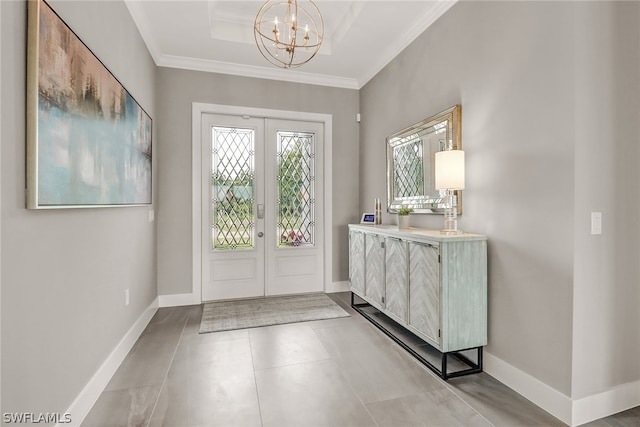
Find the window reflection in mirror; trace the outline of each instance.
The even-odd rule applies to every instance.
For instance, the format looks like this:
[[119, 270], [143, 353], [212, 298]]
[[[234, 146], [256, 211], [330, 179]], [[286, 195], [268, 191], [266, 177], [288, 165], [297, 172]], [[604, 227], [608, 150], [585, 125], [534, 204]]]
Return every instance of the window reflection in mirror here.
[[[434, 170], [434, 164], [435, 152], [452, 149], [461, 149], [461, 106], [457, 105], [387, 137], [387, 173], [388, 209], [389, 213], [395, 213], [400, 206], [412, 207], [415, 213], [423, 213], [442, 214], [444, 209], [444, 194], [435, 189]], [[461, 214], [461, 192], [457, 190], [458, 206], [458, 213]]]

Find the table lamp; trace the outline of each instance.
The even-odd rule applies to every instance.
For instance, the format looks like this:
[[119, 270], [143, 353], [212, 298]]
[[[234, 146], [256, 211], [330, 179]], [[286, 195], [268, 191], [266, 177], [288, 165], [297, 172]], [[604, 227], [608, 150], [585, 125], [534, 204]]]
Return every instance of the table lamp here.
[[461, 190], [465, 188], [465, 160], [464, 151], [460, 150], [448, 150], [435, 153], [435, 186], [436, 190], [446, 190], [444, 218], [444, 228], [440, 233], [447, 234], [459, 234], [462, 232], [457, 229], [457, 198], [455, 194], [455, 190]]

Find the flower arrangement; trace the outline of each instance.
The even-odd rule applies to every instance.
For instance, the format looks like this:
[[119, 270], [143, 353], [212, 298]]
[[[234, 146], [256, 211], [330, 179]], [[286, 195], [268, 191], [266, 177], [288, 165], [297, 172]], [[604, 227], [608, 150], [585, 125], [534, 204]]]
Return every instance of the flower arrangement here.
[[282, 233], [280, 238], [281, 240], [281, 245], [295, 246], [299, 246], [301, 243], [305, 242], [305, 237], [303, 233], [299, 231], [289, 230], [291, 231], [286, 231]]

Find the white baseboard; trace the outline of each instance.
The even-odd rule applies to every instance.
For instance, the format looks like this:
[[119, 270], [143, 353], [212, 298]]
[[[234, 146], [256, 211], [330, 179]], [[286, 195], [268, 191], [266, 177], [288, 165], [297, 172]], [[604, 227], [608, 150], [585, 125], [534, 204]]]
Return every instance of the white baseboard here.
[[55, 427], [71, 427], [80, 426], [99, 397], [115, 373], [158, 309], [158, 298], [156, 298], [140, 316], [117, 345], [73, 402], [67, 411], [72, 417], [71, 423], [65, 424], [58, 423]]
[[485, 351], [484, 354], [484, 371], [496, 379], [531, 401], [568, 425], [571, 425], [572, 415], [572, 403], [571, 398], [560, 392], [521, 370], [513, 366], [493, 355]]
[[341, 281], [339, 282], [335, 282], [327, 283], [325, 286], [325, 293], [333, 293], [349, 291], [349, 282], [347, 281]]
[[197, 296], [191, 292], [187, 294], [158, 295], [159, 305], [160, 308], [167, 307], [173, 307], [191, 305], [200, 304], [201, 302]]
[[631, 382], [597, 394], [578, 399], [572, 399], [528, 374], [485, 351], [484, 356], [484, 371], [537, 405], [570, 426], [578, 426], [640, 405], [640, 381]]
[[598, 394], [574, 400], [573, 405], [573, 425], [578, 426], [640, 405], [640, 381], [635, 381], [614, 388]]

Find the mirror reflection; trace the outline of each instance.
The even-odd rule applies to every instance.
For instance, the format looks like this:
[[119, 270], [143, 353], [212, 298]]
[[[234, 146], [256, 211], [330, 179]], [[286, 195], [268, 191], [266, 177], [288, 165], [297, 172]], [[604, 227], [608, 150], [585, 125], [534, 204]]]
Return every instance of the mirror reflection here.
[[[443, 214], [445, 206], [445, 191], [435, 190], [434, 158], [436, 152], [453, 149], [462, 149], [460, 131], [461, 106], [457, 105], [415, 124], [392, 135], [387, 138], [387, 169], [388, 211], [395, 214], [400, 207], [405, 206], [412, 208], [415, 213], [422, 213]], [[458, 203], [458, 214], [461, 214], [461, 191], [456, 191]]]

